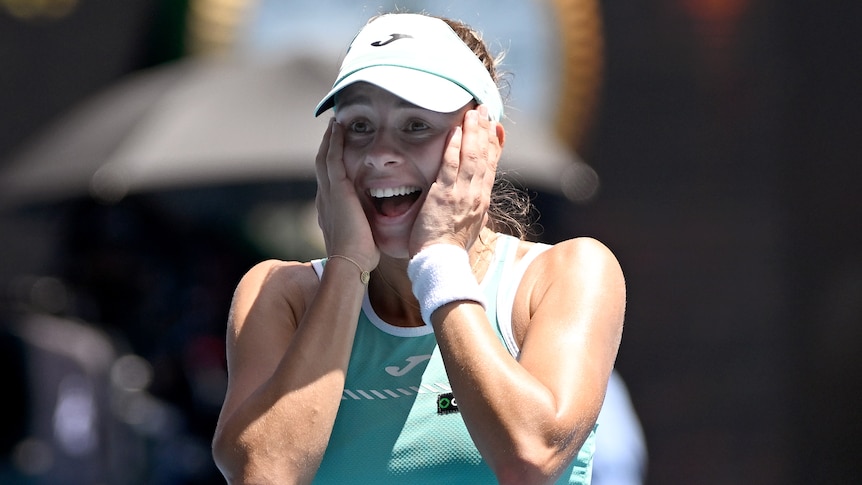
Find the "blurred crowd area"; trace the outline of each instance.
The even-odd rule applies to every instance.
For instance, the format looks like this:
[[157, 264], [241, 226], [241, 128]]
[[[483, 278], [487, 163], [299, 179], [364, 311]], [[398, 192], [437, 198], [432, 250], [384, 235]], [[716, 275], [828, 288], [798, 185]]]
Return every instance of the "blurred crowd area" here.
[[13, 280], [2, 309], [2, 346], [6, 381], [14, 388], [5, 392], [16, 419], [9, 419], [2, 435], [4, 464], [0, 472], [1, 483], [154, 483], [218, 483], [219, 477], [211, 461], [209, 444], [226, 386], [224, 363], [224, 332], [230, 297], [240, 275], [263, 256], [234, 237], [188, 221], [176, 221], [141, 202], [131, 200], [109, 206], [86, 200], [70, 204], [49, 270], [43, 275], [21, 275]]

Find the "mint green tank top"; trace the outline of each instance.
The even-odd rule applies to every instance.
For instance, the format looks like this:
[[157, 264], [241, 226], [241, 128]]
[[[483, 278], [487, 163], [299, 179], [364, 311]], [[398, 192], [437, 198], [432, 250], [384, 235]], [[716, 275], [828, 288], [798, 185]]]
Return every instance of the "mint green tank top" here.
[[[477, 450], [457, 409], [457, 398], [453, 395], [440, 353], [431, 327], [407, 328], [393, 326], [381, 320], [373, 310], [366, 292], [349, 363], [343, 395], [327, 449], [313, 484], [320, 484], [486, 484], [497, 483], [496, 478]], [[515, 358], [519, 351], [512, 337], [510, 316], [515, 291], [530, 260], [548, 246], [538, 245], [518, 265], [514, 264], [518, 239], [501, 234], [497, 241], [494, 258], [481, 284], [488, 305], [486, 312], [501, 342]], [[590, 484], [595, 427], [559, 484]], [[312, 261], [318, 275], [322, 274], [324, 260]]]

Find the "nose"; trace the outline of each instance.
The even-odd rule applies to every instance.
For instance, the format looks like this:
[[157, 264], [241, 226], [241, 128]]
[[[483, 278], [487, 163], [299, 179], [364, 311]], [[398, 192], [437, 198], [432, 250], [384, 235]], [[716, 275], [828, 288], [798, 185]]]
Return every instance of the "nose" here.
[[368, 148], [365, 158], [365, 165], [379, 169], [388, 168], [399, 165], [403, 159], [400, 155], [400, 151], [398, 150], [396, 141], [393, 136], [389, 133], [389, 130], [380, 130], [374, 138]]

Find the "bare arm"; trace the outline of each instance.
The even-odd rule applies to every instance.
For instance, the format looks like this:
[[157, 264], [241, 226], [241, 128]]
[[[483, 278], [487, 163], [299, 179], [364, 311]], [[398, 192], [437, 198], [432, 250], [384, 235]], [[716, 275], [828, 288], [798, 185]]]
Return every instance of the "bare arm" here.
[[614, 362], [621, 334], [625, 301], [623, 276], [615, 259], [603, 245], [589, 238], [564, 242], [541, 255], [530, 267], [516, 295], [515, 317], [527, 325], [519, 360], [515, 361], [499, 343], [481, 306], [467, 302], [454, 302], [440, 308], [432, 317], [441, 352], [462, 414], [476, 445], [502, 483], [540, 483], [553, 481], [577, 453], [595, 423]]
[[[359, 280], [356, 268], [346, 261], [333, 260], [329, 264], [318, 289], [306, 309], [303, 300], [308, 293], [309, 283], [317, 279], [310, 267], [296, 264], [269, 262], [259, 264], [244, 277], [235, 294], [227, 334], [227, 353], [230, 382], [213, 443], [214, 458], [219, 467], [230, 483], [306, 483], [311, 481], [323, 456], [342, 394], [344, 380], [364, 288]], [[300, 323], [296, 315], [304, 313]]]
[[[554, 481], [583, 445], [598, 416], [619, 343], [625, 306], [625, 287], [622, 273], [612, 252], [596, 241], [584, 238], [563, 242], [543, 253], [531, 264], [516, 294], [513, 320], [523, 337], [520, 357], [516, 362], [498, 340], [481, 305], [463, 299], [441, 306], [431, 316], [449, 379], [465, 422], [475, 444], [501, 483], [541, 483]], [[449, 244], [469, 249], [479, 231], [484, 227], [494, 173], [505, 135], [499, 126], [489, 122], [482, 106], [475, 112], [466, 114], [462, 127], [449, 142], [436, 183], [432, 187], [411, 234], [411, 256], [434, 244]]]
[[369, 272], [378, 265], [379, 254], [351, 182], [347, 177], [342, 159], [343, 139], [340, 127], [332, 122], [322, 140], [315, 164], [318, 185], [317, 208], [328, 254], [349, 257], [330, 259], [319, 284], [311, 266], [297, 263], [264, 262], [252, 269], [241, 281], [235, 294], [228, 326], [227, 345], [229, 385], [213, 443], [214, 459], [222, 472], [231, 483], [308, 483], [314, 477], [325, 451], [340, 402], [365, 286], [354, 263]]

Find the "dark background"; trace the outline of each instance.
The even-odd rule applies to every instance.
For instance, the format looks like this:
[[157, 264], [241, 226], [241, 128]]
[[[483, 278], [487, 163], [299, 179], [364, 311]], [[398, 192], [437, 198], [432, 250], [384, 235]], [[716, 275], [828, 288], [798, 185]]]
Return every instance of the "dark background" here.
[[[860, 195], [862, 139], [862, 50], [857, 36], [862, 4], [855, 2], [661, 0], [652, 2], [603, 2], [606, 43], [605, 81], [598, 117], [581, 155], [602, 175], [602, 192], [591, 204], [574, 208], [542, 203], [548, 240], [587, 234], [601, 239], [616, 252], [626, 273], [629, 291], [626, 328], [617, 366], [628, 383], [647, 435], [650, 484], [852, 483], [857, 477], [860, 423], [856, 397], [862, 389], [862, 202]], [[57, 116], [125, 74], [181, 57], [184, 3], [165, 0], [82, 0], [67, 17], [19, 20], [0, 7], [0, 159], [4, 159]], [[223, 265], [226, 283], [217, 295], [226, 299], [243, 263]], [[165, 245], [178, 259], [190, 249]], [[207, 419], [197, 432], [206, 435]]]

